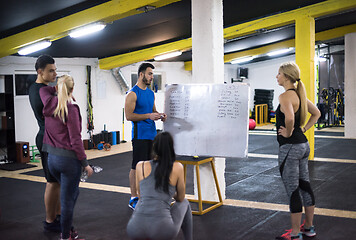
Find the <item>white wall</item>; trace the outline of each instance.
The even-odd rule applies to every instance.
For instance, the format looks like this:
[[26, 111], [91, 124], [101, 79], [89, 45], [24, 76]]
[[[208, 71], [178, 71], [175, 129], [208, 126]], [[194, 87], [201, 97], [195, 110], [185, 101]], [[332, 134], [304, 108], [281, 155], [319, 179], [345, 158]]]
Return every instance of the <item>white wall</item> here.
[[[279, 103], [278, 100], [279, 95], [283, 93], [284, 89], [277, 84], [276, 75], [277, 75], [280, 64], [289, 61], [295, 61], [295, 55], [291, 55], [283, 57], [269, 60], [265, 61], [247, 64], [241, 66], [248, 69], [248, 78], [243, 81], [250, 84], [251, 94], [249, 106], [251, 110], [254, 106], [254, 89], [274, 89], [273, 109], [276, 109]], [[237, 68], [240, 66], [237, 64], [225, 64], [225, 82], [231, 83], [231, 78], [237, 79]]]
[[[62, 58], [60, 59], [56, 59], [57, 72], [59, 75], [64, 74], [68, 74], [72, 75], [75, 81], [75, 86], [73, 94], [75, 97], [77, 102], [80, 107], [83, 120], [82, 125], [83, 130], [82, 133], [83, 138], [87, 137], [86, 128], [86, 87], [85, 83], [86, 79], [86, 65], [97, 66], [97, 59], [72, 58]], [[15, 133], [16, 141], [28, 141], [31, 145], [35, 145], [35, 137], [38, 131], [38, 126], [29, 103], [29, 99], [28, 96], [14, 96], [15, 116]], [[28, 57], [23, 57], [9, 56], [0, 59], [0, 75], [9, 75], [17, 73], [36, 74], [34, 67], [36, 58]]]
[[355, 96], [356, 88], [356, 33], [345, 34], [345, 137], [350, 138], [356, 138], [356, 129], [354, 125], [356, 121], [356, 94]]
[[[98, 69], [98, 60], [94, 58], [55, 58], [58, 74], [62, 74], [66, 73], [72, 75], [75, 81], [75, 85], [73, 94], [81, 110], [82, 120], [82, 136], [84, 140], [90, 136], [87, 132], [87, 94], [86, 75], [86, 65], [91, 65], [92, 96], [94, 127], [94, 134], [101, 132], [106, 124], [106, 130], [111, 131], [120, 131], [122, 140], [122, 111], [124, 104], [126, 94], [121, 91], [119, 86], [112, 75], [110, 71]], [[35, 137], [38, 131], [38, 126], [29, 103], [28, 96], [15, 96], [14, 100], [15, 108], [15, 127], [16, 141], [28, 141], [31, 145], [35, 145]], [[168, 63], [154, 63], [156, 72], [161, 73], [163, 82], [167, 84], [179, 83], [182, 84], [191, 82], [191, 72], [184, 71], [184, 63], [166, 62]], [[36, 74], [34, 67], [36, 58], [28, 57], [7, 56], [9, 57], [0, 58], [0, 75], [10, 75], [19, 72]], [[127, 81], [130, 83], [131, 73], [136, 73], [140, 63], [122, 67], [122, 72]], [[156, 106], [158, 111], [163, 111], [164, 107], [164, 91], [156, 93]], [[131, 140], [131, 122], [127, 122], [125, 118], [125, 125], [124, 135], [125, 140]], [[162, 130], [162, 123], [158, 120], [157, 128]]]
[[[94, 58], [55, 58], [58, 74], [69, 73], [74, 77], [75, 82], [74, 95], [81, 109], [82, 121], [82, 138], [86, 140], [89, 136], [87, 132], [87, 122], [86, 111], [87, 107], [86, 98], [86, 65], [91, 65], [92, 96], [94, 123], [94, 134], [102, 131], [105, 123], [107, 131], [120, 131], [122, 140], [122, 110], [124, 107], [126, 93], [122, 92], [118, 84], [114, 79], [110, 71], [98, 69], [98, 60]], [[244, 64], [243, 67], [248, 67], [248, 79], [243, 80], [251, 85], [251, 101], [249, 105], [252, 111], [253, 105], [254, 89], [274, 89], [274, 97], [273, 106], [275, 110], [278, 105], [278, 96], [284, 91], [282, 87], [279, 87], [276, 81], [277, 72], [280, 64], [287, 61], [294, 61], [294, 55], [284, 57], [250, 64]], [[15, 98], [15, 115], [16, 137], [16, 141], [29, 141], [31, 145], [35, 144], [35, 137], [38, 130], [37, 124], [29, 104], [28, 96], [19, 96]], [[192, 75], [190, 71], [184, 71], [184, 63], [180, 62], [154, 62], [155, 72], [162, 75], [163, 84], [187, 84], [192, 82]], [[28, 73], [33, 72], [35, 75], [34, 65], [37, 58], [8, 56], [0, 59], [0, 75], [11, 74], [20, 71]], [[237, 71], [238, 65], [224, 64], [224, 81], [230, 84], [232, 78], [237, 78]], [[130, 85], [131, 79], [131, 73], [136, 73], [140, 62], [121, 68], [122, 74]], [[156, 98], [156, 106], [158, 111], [163, 111], [164, 107], [164, 90], [155, 94]], [[124, 140], [131, 140], [131, 123], [125, 120]], [[156, 121], [157, 128], [162, 130], [163, 126], [161, 121]], [[355, 114], [355, 111], [349, 111], [346, 109], [347, 114]], [[346, 97], [351, 94], [346, 93]]]

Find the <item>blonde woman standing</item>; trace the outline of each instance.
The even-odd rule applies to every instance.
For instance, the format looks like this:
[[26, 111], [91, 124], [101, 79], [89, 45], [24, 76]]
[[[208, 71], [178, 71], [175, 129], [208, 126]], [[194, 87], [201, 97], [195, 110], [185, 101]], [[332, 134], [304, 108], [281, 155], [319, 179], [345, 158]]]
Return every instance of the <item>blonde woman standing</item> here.
[[51, 174], [57, 179], [60, 184], [61, 216], [61, 239], [78, 239], [78, 236], [72, 227], [73, 212], [76, 201], [79, 194], [79, 184], [82, 167], [88, 172], [88, 176], [91, 176], [93, 172], [92, 168], [88, 165], [81, 136], [81, 117], [78, 105], [72, 103], [73, 98], [72, 94], [74, 85], [73, 77], [65, 75], [58, 78], [57, 87], [44, 87], [40, 89], [40, 93], [41, 99], [44, 105], [43, 112], [45, 119], [45, 133], [43, 143], [43, 151], [48, 152], [48, 163]]
[[[303, 239], [302, 234], [312, 237], [316, 235], [313, 223], [315, 200], [309, 179], [308, 162], [308, 158], [310, 151], [308, 140], [304, 134], [308, 129], [312, 127], [320, 116], [320, 112], [316, 106], [306, 97], [306, 91], [303, 83], [300, 79], [300, 71], [298, 66], [293, 62], [288, 62], [281, 65], [278, 72], [277, 78], [278, 84], [286, 90], [279, 97], [279, 105], [276, 111], [277, 139], [279, 146], [279, 152], [278, 157], [280, 173], [288, 195], [291, 215], [291, 221], [292, 229], [276, 239]], [[302, 209], [303, 204], [305, 209], [305, 222], [301, 227]], [[307, 119], [308, 111], [312, 115]]]

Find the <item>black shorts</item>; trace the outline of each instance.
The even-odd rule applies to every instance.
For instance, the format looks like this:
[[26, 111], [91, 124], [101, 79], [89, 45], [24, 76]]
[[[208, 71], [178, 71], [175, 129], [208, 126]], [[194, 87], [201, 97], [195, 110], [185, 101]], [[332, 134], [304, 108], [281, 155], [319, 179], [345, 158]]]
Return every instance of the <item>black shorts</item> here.
[[41, 157], [41, 161], [43, 169], [47, 182], [58, 182], [56, 178], [50, 173], [48, 166], [48, 153], [41, 150], [42, 148], [43, 135], [38, 134], [36, 138], [36, 145], [38, 150], [39, 150]]
[[133, 139], [132, 142], [133, 150], [133, 154], [132, 169], [136, 169], [136, 166], [139, 161], [144, 161], [152, 159], [151, 153], [153, 140], [141, 139]]
[[48, 181], [46, 182], [58, 182], [56, 178], [50, 173], [48, 166], [48, 154], [49, 153], [40, 151], [42, 165], [46, 180]]

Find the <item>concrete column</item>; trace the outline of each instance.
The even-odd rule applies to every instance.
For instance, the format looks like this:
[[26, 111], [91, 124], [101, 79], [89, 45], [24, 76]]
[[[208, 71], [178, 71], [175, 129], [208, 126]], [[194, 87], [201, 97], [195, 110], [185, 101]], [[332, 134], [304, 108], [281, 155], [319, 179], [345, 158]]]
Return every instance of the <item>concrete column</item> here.
[[192, 0], [192, 78], [194, 83], [224, 83], [224, 56], [223, 23], [223, 5], [222, 0]]
[[[192, 0], [192, 83], [224, 83], [224, 60], [223, 21], [223, 5], [222, 0]], [[200, 167], [200, 177], [202, 196], [203, 200], [212, 200], [217, 201], [218, 199], [210, 165], [206, 164]], [[225, 158], [215, 158], [215, 164], [220, 188], [223, 199], [225, 199], [225, 180], [224, 176], [225, 168]], [[195, 187], [195, 196], [197, 199], [196, 174], [194, 171]]]
[[356, 93], [355, 95], [356, 89], [356, 32], [354, 33], [350, 33], [345, 35], [345, 83], [344, 87], [345, 99], [345, 110], [344, 108], [345, 116], [345, 137], [350, 138], [356, 138], [356, 130], [355, 126], [356, 118]]
[[[315, 82], [314, 67], [315, 45], [315, 21], [313, 17], [307, 16], [300, 16], [296, 19], [295, 36], [295, 56], [296, 62], [300, 68], [301, 74], [300, 78], [303, 82], [305, 86], [306, 90], [307, 98], [315, 104]], [[306, 133], [310, 146], [310, 152], [309, 159], [314, 159], [314, 128], [310, 128]]]

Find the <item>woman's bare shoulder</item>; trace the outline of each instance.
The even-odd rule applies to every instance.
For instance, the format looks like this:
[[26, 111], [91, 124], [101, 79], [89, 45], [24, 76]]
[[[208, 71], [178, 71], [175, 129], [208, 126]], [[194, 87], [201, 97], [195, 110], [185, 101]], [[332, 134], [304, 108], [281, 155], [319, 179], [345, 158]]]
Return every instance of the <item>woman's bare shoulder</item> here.
[[173, 171], [180, 172], [178, 171], [183, 171], [183, 166], [180, 162], [176, 161], [175, 161], [173, 165]]

